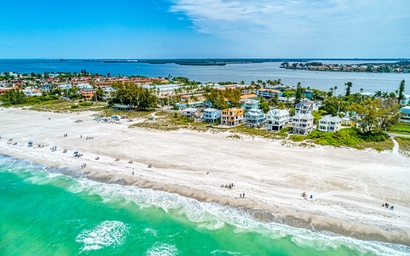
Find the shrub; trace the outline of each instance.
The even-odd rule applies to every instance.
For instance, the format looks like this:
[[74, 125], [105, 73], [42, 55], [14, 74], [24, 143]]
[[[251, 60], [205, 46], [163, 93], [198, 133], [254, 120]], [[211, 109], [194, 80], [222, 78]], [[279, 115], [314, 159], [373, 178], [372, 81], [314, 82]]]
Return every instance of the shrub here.
[[306, 139], [306, 137], [301, 135], [294, 135], [296, 134], [292, 135], [291, 134], [290, 139], [293, 140], [295, 142], [300, 142]]
[[71, 105], [71, 106], [72, 109], [76, 109], [80, 107], [77, 105]]
[[86, 107], [87, 106], [91, 106], [94, 104], [91, 102], [80, 102], [79, 105], [82, 106]]

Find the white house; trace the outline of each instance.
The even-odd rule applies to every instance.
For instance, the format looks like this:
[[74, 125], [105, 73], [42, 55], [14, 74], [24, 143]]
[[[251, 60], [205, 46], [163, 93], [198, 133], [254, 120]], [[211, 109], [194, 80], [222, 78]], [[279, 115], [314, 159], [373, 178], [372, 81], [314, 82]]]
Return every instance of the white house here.
[[319, 128], [318, 126], [319, 131], [328, 132], [334, 132], [340, 130], [341, 128], [342, 119], [341, 118], [337, 116], [333, 117], [329, 115], [330, 116], [326, 116], [320, 119], [319, 124]]
[[23, 90], [24, 93], [27, 97], [32, 96], [42, 96], [42, 91], [39, 89], [34, 88], [30, 87], [28, 87]]
[[295, 134], [299, 134], [306, 135], [310, 133], [313, 129], [313, 122], [314, 118], [312, 114], [310, 113], [306, 114], [298, 114], [292, 117], [292, 123], [293, 133]]
[[249, 111], [245, 113], [244, 118], [245, 116], [245, 125], [252, 128], [261, 127], [263, 124], [265, 120], [265, 116], [264, 112], [260, 109], [250, 109]]
[[275, 110], [271, 110], [267, 113], [266, 118], [265, 126], [268, 130], [273, 131], [280, 131], [290, 120], [290, 115], [288, 111], [279, 109], [273, 109]]
[[315, 110], [318, 110], [318, 104], [312, 101], [304, 99], [295, 105], [295, 114], [306, 114], [310, 113]]

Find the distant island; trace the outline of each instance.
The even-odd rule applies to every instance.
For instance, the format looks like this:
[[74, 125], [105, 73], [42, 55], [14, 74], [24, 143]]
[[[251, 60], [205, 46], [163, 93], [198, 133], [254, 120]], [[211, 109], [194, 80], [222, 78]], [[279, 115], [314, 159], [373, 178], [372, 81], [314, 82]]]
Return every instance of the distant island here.
[[[306, 65], [311, 66], [331, 66], [333, 67], [350, 66], [346, 64], [323, 64], [319, 61], [359, 61], [378, 62], [382, 61], [391, 62], [404, 63], [407, 68], [409, 67], [410, 60], [404, 59], [343, 59], [323, 58], [319, 59], [293, 58], [225, 58], [221, 59], [83, 59], [84, 62], [118, 63], [136, 63], [159, 64], [171, 64], [195, 66], [224, 66], [228, 64], [246, 64], [255, 63], [278, 62], [282, 62], [281, 68], [298, 69], [307, 69]], [[349, 71], [349, 67], [345, 70], [329, 70], [325, 67], [322, 71]], [[359, 64], [362, 65], [371, 65], [378, 66], [383, 64]], [[392, 63], [384, 65], [393, 65]]]
[[410, 69], [410, 61], [400, 61], [395, 63], [375, 63], [353, 64], [324, 64], [320, 62], [292, 62], [294, 63], [285, 62], [281, 63], [280, 68], [292, 69], [297, 70], [322, 71], [347, 72], [362, 72], [385, 73], [408, 73]]

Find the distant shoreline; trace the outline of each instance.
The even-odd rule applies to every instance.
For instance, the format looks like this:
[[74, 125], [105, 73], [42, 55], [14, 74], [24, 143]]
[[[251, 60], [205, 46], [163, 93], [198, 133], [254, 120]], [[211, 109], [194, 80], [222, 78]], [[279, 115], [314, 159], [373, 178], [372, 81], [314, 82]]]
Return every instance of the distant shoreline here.
[[397, 62], [404, 61], [408, 61], [408, 59], [367, 59], [366, 58], [360, 59], [340, 59], [326, 58], [322, 59], [308, 58], [220, 58], [222, 59], [216, 58], [218, 59], [84, 59], [81, 61], [88, 62], [115, 63], [136, 63], [159, 64], [172, 64], [194, 66], [224, 66], [228, 64], [250, 64], [255, 63], [278, 62], [297, 62], [306, 63], [316, 61], [374, 61], [372, 62], [386, 61], [390, 62], [393, 61]]

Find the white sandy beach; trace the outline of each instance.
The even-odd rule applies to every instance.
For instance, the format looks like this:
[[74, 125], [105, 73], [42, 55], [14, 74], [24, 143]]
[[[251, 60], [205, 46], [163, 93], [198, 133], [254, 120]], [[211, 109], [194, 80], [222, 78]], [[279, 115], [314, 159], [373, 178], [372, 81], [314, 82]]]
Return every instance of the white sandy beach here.
[[[305, 148], [282, 145], [279, 141], [270, 141], [262, 139], [248, 139], [232, 140], [223, 133], [215, 134], [186, 131], [167, 132], [153, 131], [128, 127], [129, 123], [116, 124], [96, 123], [90, 113], [72, 114], [60, 114], [5, 108], [0, 110], [0, 154], [33, 161], [51, 166], [67, 167], [79, 170], [82, 163], [88, 165], [82, 170], [89, 178], [110, 182], [130, 184], [173, 192], [205, 201], [217, 202], [237, 207], [267, 210], [272, 214], [265, 218], [295, 226], [318, 230], [326, 230], [367, 240], [377, 240], [410, 245], [410, 158], [406, 158], [395, 152], [373, 152], [327, 147]], [[235, 183], [234, 189], [221, 188], [221, 184]], [[393, 211], [380, 206], [386, 202], [395, 207]], [[82, 158], [73, 158], [74, 150], [83, 154]], [[314, 199], [305, 199], [300, 195], [304, 191]], [[34, 147], [26, 146], [29, 141], [33, 141]], [[246, 193], [245, 198], [239, 198], [239, 193]], [[57, 145], [57, 152], [49, 150]], [[76, 124], [77, 118], [85, 121]], [[86, 141], [87, 135], [95, 138]], [[45, 144], [40, 149], [37, 144]], [[63, 149], [67, 149], [68, 153], [62, 153]], [[13, 143], [7, 143], [10, 138]]]

